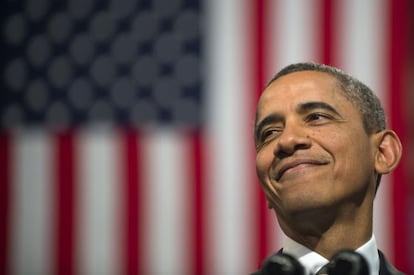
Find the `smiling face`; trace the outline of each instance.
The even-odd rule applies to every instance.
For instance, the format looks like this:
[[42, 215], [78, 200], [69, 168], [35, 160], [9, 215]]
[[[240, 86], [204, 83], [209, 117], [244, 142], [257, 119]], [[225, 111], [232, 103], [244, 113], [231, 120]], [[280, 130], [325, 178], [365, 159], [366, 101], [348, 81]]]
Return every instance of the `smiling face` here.
[[327, 73], [312, 71], [301, 71], [282, 76], [267, 87], [261, 96], [257, 109], [257, 118], [255, 127], [256, 147], [256, 170], [270, 207], [274, 208], [282, 225], [288, 219], [295, 216], [312, 212], [323, 213], [333, 213], [337, 210], [349, 213], [360, 207], [371, 207], [375, 192], [375, 182], [377, 174], [375, 172], [375, 135], [368, 135], [365, 131], [360, 113], [355, 107], [341, 92], [335, 78]]

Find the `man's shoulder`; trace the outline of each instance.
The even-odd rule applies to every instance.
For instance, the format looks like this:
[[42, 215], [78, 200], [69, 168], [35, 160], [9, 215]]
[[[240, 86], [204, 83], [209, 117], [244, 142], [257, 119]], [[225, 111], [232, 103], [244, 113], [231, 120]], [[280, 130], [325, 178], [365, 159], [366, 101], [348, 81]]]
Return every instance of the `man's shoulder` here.
[[389, 263], [384, 254], [379, 250], [378, 250], [380, 262], [380, 270], [379, 274], [382, 275], [403, 275], [405, 274], [395, 268], [391, 263]]

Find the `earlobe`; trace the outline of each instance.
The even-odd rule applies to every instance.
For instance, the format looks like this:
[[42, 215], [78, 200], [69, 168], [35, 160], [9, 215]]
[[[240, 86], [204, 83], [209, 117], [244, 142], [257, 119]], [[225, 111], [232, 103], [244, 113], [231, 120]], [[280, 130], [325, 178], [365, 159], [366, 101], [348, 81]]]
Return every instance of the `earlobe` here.
[[267, 205], [268, 209], [273, 209], [273, 207], [269, 199], [267, 199]]
[[398, 136], [394, 131], [390, 130], [385, 130], [376, 134], [378, 138], [377, 143], [377, 151], [375, 159], [375, 169], [377, 173], [382, 174], [386, 174], [392, 172], [398, 164], [401, 158], [402, 154], [402, 145]]

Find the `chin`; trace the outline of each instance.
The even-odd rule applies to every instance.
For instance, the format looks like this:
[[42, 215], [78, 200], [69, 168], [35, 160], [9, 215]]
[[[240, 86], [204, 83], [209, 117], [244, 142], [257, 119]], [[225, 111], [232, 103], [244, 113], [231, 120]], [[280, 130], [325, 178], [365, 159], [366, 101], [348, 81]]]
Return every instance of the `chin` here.
[[330, 200], [325, 200], [318, 196], [309, 196], [309, 194], [304, 196], [292, 196], [284, 198], [281, 207], [280, 211], [284, 212], [286, 216], [287, 215], [293, 217], [307, 215], [318, 214], [318, 215], [322, 214], [326, 214], [333, 213], [335, 208], [334, 207], [334, 202]]

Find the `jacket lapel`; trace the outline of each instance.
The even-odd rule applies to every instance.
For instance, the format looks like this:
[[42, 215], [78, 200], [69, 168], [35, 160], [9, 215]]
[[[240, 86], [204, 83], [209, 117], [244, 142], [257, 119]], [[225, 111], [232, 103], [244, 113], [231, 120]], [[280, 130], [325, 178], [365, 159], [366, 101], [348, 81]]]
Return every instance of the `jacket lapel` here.
[[402, 275], [405, 274], [399, 271], [393, 266], [389, 263], [382, 252], [378, 250], [380, 262], [380, 266], [379, 275]]

